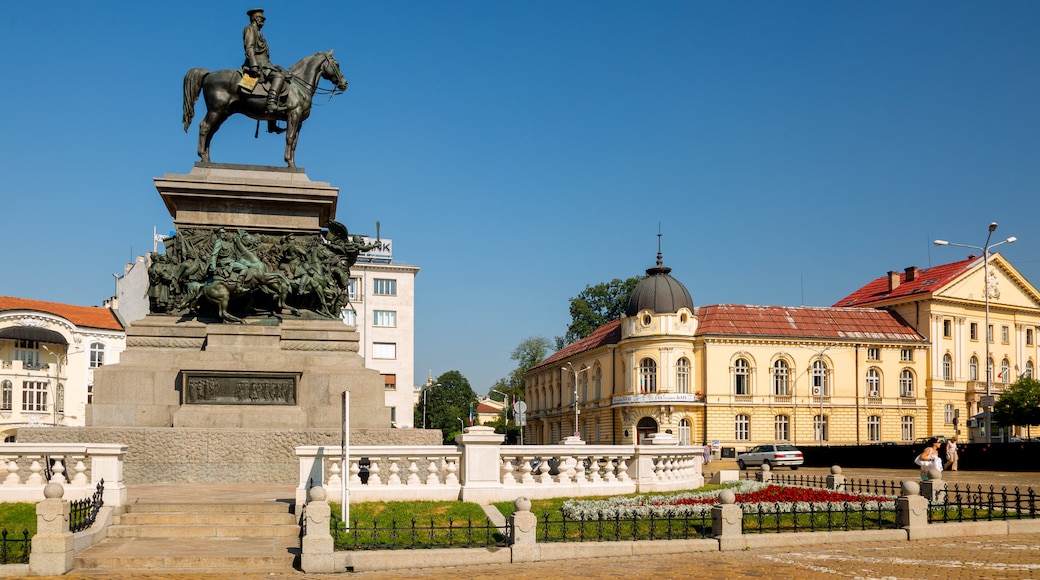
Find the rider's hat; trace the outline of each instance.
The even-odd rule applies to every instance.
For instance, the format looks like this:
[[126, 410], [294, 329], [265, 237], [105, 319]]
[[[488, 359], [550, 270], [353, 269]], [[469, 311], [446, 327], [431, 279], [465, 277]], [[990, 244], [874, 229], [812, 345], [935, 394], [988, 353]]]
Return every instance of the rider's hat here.
[[251, 19], [255, 13], [259, 13], [262, 15], [264, 11], [264, 9], [260, 8], [255, 8], [247, 11], [247, 14]]

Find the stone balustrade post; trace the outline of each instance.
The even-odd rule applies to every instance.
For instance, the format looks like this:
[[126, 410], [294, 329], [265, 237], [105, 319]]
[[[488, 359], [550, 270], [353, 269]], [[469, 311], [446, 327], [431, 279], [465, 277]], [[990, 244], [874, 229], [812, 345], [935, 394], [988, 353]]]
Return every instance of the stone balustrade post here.
[[126, 505], [127, 492], [123, 477], [124, 459], [129, 447], [123, 444], [89, 444], [87, 451], [90, 457], [91, 467], [91, 484], [95, 485], [104, 479], [103, 497], [104, 505], [115, 508], [121, 513]]
[[35, 575], [44, 575], [48, 576], [65, 574], [72, 569], [75, 555], [74, 537], [70, 530], [71, 503], [62, 499], [64, 487], [57, 483], [48, 483], [44, 489], [45, 500], [36, 505], [37, 521], [37, 531], [32, 540], [29, 564], [29, 570]]
[[305, 508], [304, 535], [301, 542], [301, 554], [300, 565], [302, 570], [307, 573], [333, 573], [338, 571], [335, 567], [334, 541], [330, 531], [331, 519], [331, 510], [327, 498], [327, 493], [323, 487], [316, 486], [311, 488], [308, 493], [309, 500]]
[[911, 529], [927, 526], [928, 500], [920, 495], [920, 485], [913, 481], [903, 481], [901, 485], [901, 495], [896, 498], [896, 524], [898, 528]]
[[831, 472], [826, 479], [826, 486], [828, 490], [837, 491], [845, 491], [845, 477], [842, 473], [842, 468], [836, 464], [831, 467]]
[[773, 478], [770, 465], [767, 463], [762, 463], [760, 467], [760, 471], [756, 473], [756, 481], [761, 482], [767, 483], [771, 482]]
[[742, 531], [743, 509], [735, 503], [735, 495], [732, 490], [724, 489], [718, 496], [719, 503], [713, 506], [711, 510], [712, 518], [712, 535], [719, 540], [721, 550], [733, 549], [738, 545], [742, 547]]
[[501, 447], [506, 435], [495, 433], [493, 428], [485, 426], [466, 427], [463, 434], [456, 435], [456, 443], [462, 448], [462, 487], [461, 500], [466, 501], [484, 501], [493, 500], [495, 491], [502, 488], [501, 477]]

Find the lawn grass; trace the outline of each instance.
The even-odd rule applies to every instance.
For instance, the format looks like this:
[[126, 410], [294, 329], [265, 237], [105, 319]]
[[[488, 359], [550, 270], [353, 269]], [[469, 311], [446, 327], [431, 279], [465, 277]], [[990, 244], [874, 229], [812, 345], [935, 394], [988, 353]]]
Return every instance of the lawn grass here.
[[16, 534], [20, 537], [23, 530], [28, 530], [30, 537], [36, 533], [36, 504], [30, 503], [0, 503], [0, 529], [6, 529], [10, 536]]

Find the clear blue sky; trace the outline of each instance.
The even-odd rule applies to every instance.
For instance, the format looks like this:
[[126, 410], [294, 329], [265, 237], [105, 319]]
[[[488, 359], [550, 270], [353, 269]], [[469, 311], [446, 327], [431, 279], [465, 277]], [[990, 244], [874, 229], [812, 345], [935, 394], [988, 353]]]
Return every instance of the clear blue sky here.
[[[699, 304], [829, 305], [884, 272], [963, 259], [968, 250], [931, 247], [935, 237], [981, 246], [990, 221], [1001, 223], [997, 235], [1020, 238], [1002, 251], [1034, 285], [1040, 282], [1040, 41], [1040, 2], [783, 1], [679, 2], [425, 0], [366, 2], [264, 2], [272, 59], [285, 66], [317, 51], [334, 48], [351, 88], [315, 111], [301, 135], [296, 161], [312, 179], [341, 187], [338, 218], [354, 232], [372, 234], [378, 219], [399, 261], [420, 266], [416, 300], [416, 379], [459, 369], [481, 394], [514, 366], [508, 354], [524, 337], [563, 335], [568, 321], [568, 300], [593, 283], [640, 274], [654, 263], [660, 223], [665, 261]], [[151, 247], [152, 227], [168, 232], [173, 225], [151, 181], [167, 173], [188, 173], [196, 159], [197, 121], [186, 135], [181, 128], [181, 82], [188, 68], [234, 68], [242, 62], [241, 32], [253, 2], [10, 2], [0, 12], [0, 51], [5, 57], [2, 214], [0, 236], [4, 265], [0, 294], [95, 306], [113, 293], [113, 273]], [[253, 140], [254, 122], [234, 117], [218, 133], [211, 148], [214, 162], [282, 165], [283, 138], [264, 134]]]

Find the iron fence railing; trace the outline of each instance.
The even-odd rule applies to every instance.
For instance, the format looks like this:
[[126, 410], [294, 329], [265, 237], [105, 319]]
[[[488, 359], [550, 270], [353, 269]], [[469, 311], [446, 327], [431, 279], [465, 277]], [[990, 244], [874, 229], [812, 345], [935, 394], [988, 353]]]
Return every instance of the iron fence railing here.
[[688, 539], [707, 538], [712, 537], [712, 521], [710, 512], [704, 511], [698, 514], [669, 515], [661, 516], [651, 512], [647, 517], [637, 518], [623, 518], [619, 516], [584, 520], [580, 519], [570, 519], [565, 516], [553, 520], [548, 513], [543, 515], [538, 536], [539, 542], [587, 542]]
[[70, 531], [74, 533], [90, 528], [94, 524], [97, 515], [103, 504], [104, 479], [102, 479], [98, 484], [95, 492], [89, 497], [79, 500], [71, 502], [70, 525]]
[[24, 528], [20, 535], [16, 534], [12, 534], [5, 528], [0, 529], [0, 565], [13, 564], [28, 564], [31, 550], [31, 538], [28, 530]]
[[332, 515], [330, 529], [337, 550], [382, 550], [448, 548], [468, 548], [506, 546], [510, 544], [506, 528], [495, 526], [488, 518], [482, 523], [468, 519], [462, 523], [449, 518], [448, 524], [438, 524], [431, 518], [428, 524], [413, 518], [410, 522], [400, 523], [395, 519], [381, 524], [377, 519], [370, 523], [354, 520], [349, 528], [345, 527], [341, 518]]
[[1031, 487], [1024, 490], [1018, 487], [1013, 488], [990, 486], [954, 485], [936, 493], [929, 503], [928, 519], [929, 523], [961, 522], [966, 521], [989, 521], [1015, 519], [1030, 519], [1040, 517], [1036, 493]]
[[896, 511], [894, 505], [887, 502], [869, 501], [865, 502], [771, 504], [767, 503], [751, 504], [750, 508], [744, 508], [743, 533], [770, 533], [873, 530], [894, 528], [896, 524]]

